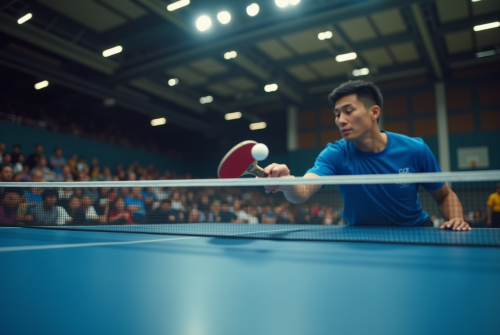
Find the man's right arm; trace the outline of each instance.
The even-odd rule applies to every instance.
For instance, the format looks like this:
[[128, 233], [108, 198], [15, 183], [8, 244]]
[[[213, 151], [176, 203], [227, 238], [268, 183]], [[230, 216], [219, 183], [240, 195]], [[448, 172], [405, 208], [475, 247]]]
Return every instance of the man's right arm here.
[[[306, 201], [322, 187], [320, 183], [319, 185], [277, 185], [265, 186], [266, 193], [272, 193], [283, 192], [286, 199], [293, 203], [301, 203]], [[267, 176], [267, 178], [274, 178], [278, 177], [285, 178], [295, 178], [294, 176], [290, 175], [290, 171], [286, 165], [273, 163], [265, 168], [264, 172]], [[319, 175], [312, 173], [306, 173], [303, 178], [319, 178]]]

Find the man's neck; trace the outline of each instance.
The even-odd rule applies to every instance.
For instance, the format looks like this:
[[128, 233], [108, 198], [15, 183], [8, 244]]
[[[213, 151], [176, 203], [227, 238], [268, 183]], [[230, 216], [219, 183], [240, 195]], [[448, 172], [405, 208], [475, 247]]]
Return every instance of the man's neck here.
[[354, 142], [355, 146], [360, 150], [364, 152], [372, 153], [376, 153], [382, 151], [386, 147], [388, 140], [386, 133], [382, 133], [376, 125], [372, 130]]

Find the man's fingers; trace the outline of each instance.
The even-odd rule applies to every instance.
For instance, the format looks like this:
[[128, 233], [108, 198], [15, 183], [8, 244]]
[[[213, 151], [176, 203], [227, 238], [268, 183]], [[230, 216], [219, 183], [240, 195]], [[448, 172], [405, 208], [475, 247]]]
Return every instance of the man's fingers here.
[[468, 231], [472, 230], [468, 223], [461, 219], [456, 218], [458, 219], [452, 219], [440, 226], [440, 229], [449, 229], [457, 231]]

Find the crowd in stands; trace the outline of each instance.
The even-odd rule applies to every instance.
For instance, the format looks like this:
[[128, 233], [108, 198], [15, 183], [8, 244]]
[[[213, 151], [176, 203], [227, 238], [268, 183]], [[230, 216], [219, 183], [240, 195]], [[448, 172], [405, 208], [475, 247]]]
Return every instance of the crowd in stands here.
[[[211, 188], [121, 187], [112, 188], [98, 187], [38, 188], [40, 187], [22, 188], [3, 187], [0, 191], [0, 224], [65, 224], [69, 225], [92, 224], [133, 224], [219, 222], [257, 224], [314, 224], [325, 225], [344, 224], [342, 217], [342, 209], [313, 203], [295, 205], [288, 202], [280, 195], [266, 195], [260, 188], [222, 187]], [[101, 167], [97, 158], [92, 158], [89, 164], [85, 157], [74, 154], [68, 159], [64, 157], [62, 149], [57, 147], [47, 159], [42, 144], [37, 144], [33, 153], [25, 156], [20, 145], [14, 145], [9, 153], [4, 143], [0, 143], [0, 182], [81, 182], [191, 179], [191, 174], [182, 175], [167, 170], [162, 173], [151, 164], [146, 167], [140, 166], [138, 162], [130, 163], [125, 170], [121, 164], [117, 164], [113, 170], [109, 167]], [[464, 214], [464, 219], [474, 227], [486, 227], [487, 219], [480, 209]], [[431, 218], [435, 227], [439, 227], [444, 221], [433, 214]], [[500, 195], [500, 187], [496, 191]]]
[[[0, 224], [34, 224], [43, 225], [64, 224], [69, 225], [102, 224], [188, 223], [210, 222], [282, 224], [286, 223], [309, 224], [342, 224], [341, 210], [335, 210], [330, 206], [321, 206], [317, 203], [299, 206], [291, 204], [278, 195], [265, 195], [263, 189], [218, 187], [214, 188], [119, 187], [115, 188], [96, 187], [82, 188], [71, 187], [65, 188], [22, 188], [4, 187], [0, 195]], [[100, 167], [97, 158], [92, 158], [88, 164], [86, 158], [73, 155], [67, 160], [64, 156], [61, 148], [56, 148], [48, 158], [44, 154], [44, 149], [41, 144], [37, 144], [33, 153], [25, 157], [20, 145], [14, 145], [11, 151], [7, 152], [5, 144], [0, 143], [0, 182], [62, 182], [159, 180], [178, 179], [191, 179], [190, 173], [182, 175], [169, 171], [160, 172], [151, 165], [144, 167], [137, 162], [131, 164], [125, 169], [118, 163], [112, 171], [110, 167]]]

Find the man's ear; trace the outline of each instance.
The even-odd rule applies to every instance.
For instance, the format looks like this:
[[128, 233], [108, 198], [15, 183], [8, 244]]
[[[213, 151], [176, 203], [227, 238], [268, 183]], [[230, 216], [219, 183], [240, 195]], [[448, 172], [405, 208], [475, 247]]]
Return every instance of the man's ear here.
[[380, 116], [381, 111], [379, 106], [377, 105], [373, 105], [370, 109], [369, 111], [371, 116], [373, 120], [377, 120]]

